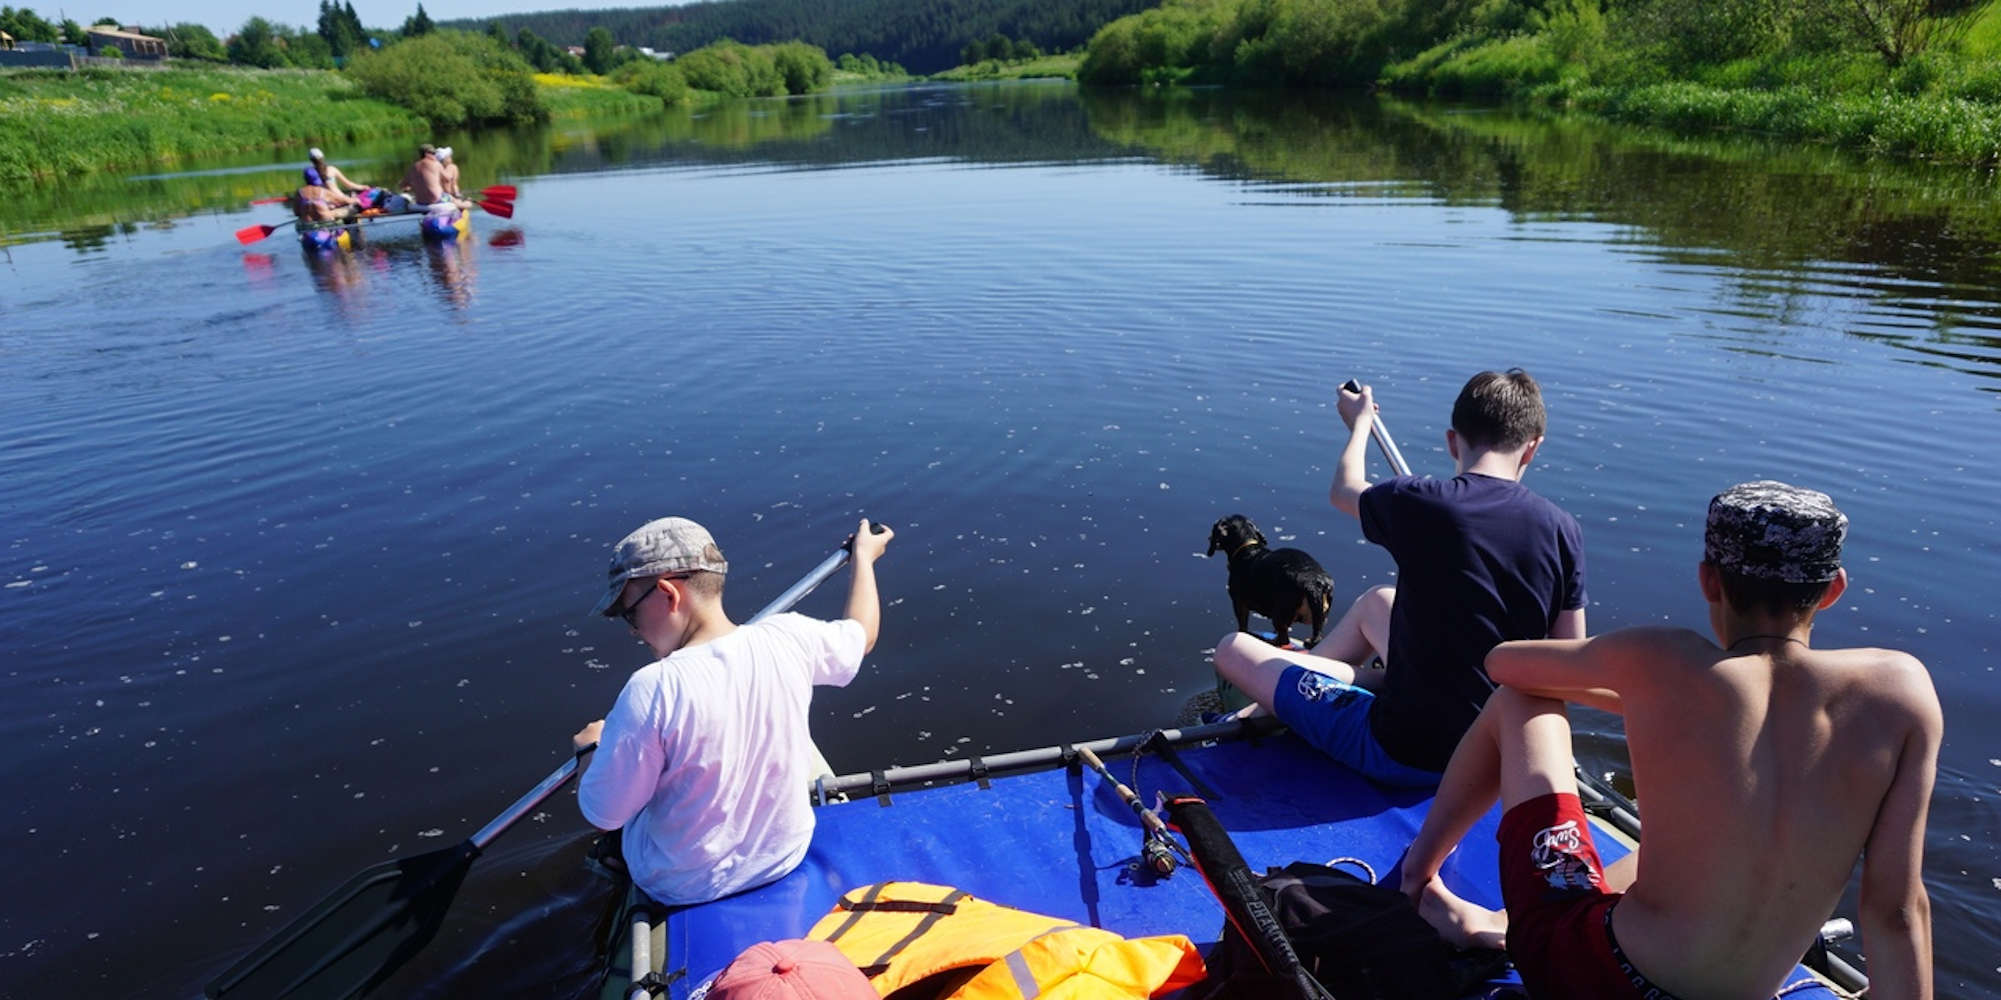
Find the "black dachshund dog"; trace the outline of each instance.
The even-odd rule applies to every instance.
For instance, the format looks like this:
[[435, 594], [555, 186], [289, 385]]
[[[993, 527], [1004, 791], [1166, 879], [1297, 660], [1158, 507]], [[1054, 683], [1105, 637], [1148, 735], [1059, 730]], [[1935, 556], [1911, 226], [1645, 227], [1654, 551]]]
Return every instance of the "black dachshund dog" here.
[[1248, 617], [1253, 611], [1274, 623], [1274, 644], [1284, 646], [1290, 641], [1289, 630], [1295, 621], [1310, 621], [1312, 630], [1308, 648], [1320, 642], [1331, 604], [1334, 586], [1330, 576], [1310, 554], [1295, 548], [1271, 549], [1257, 525], [1239, 513], [1219, 519], [1212, 528], [1207, 555], [1212, 557], [1219, 549], [1228, 553], [1228, 588], [1239, 631], [1248, 632]]

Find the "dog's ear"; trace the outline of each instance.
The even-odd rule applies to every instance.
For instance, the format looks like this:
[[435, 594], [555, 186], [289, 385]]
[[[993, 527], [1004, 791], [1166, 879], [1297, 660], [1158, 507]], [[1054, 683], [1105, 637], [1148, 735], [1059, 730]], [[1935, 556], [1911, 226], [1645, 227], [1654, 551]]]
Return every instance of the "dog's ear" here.
[[1219, 521], [1212, 527], [1207, 551], [1204, 557], [1211, 557], [1223, 545], [1224, 521]]

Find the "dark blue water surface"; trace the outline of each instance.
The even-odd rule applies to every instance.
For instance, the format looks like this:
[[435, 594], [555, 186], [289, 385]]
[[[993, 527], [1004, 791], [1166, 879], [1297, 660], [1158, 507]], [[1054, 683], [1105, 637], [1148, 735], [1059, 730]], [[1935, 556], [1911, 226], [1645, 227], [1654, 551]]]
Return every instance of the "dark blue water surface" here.
[[[1941, 996], [2001, 996], [2001, 687], [1995, 683], [2001, 364], [2001, 201], [1987, 176], [1746, 142], [1697, 142], [1475, 109], [1200, 94], [1083, 96], [1062, 85], [870, 92], [460, 143], [472, 180], [521, 186], [514, 219], [478, 218], [470, 241], [444, 247], [383, 233], [344, 257], [305, 254], [283, 233], [246, 250], [231, 231], [283, 216], [207, 186], [175, 202], [150, 180], [80, 209], [52, 196], [10, 223], [0, 267], [0, 732], [7, 794], [0, 820], [0, 994], [187, 994], [359, 867], [460, 840], [562, 760], [572, 731], [601, 715], [644, 652], [622, 629], [588, 617], [610, 543], [647, 518], [682, 513], [711, 526], [731, 560], [730, 609], [746, 615], [826, 555], [865, 513], [900, 532], [880, 568], [884, 639], [857, 682], [815, 701], [815, 734], [839, 771], [1148, 729], [1213, 682], [1205, 653], [1232, 623], [1221, 562], [1202, 558], [1210, 522], [1239, 511], [1333, 569], [1341, 602], [1390, 576], [1389, 560], [1324, 500], [1341, 436], [1331, 400], [1341, 379], [1363, 378], [1419, 471], [1449, 473], [1442, 436], [1452, 397], [1473, 371], [1521, 364], [1543, 381], [1552, 429], [1530, 482], [1585, 524], [1593, 627], [1707, 620], [1693, 579], [1704, 503], [1722, 486], [1768, 476], [1828, 490], [1852, 517], [1850, 595], [1823, 616], [1816, 642], [1898, 646], [1931, 666], [1948, 718], [1928, 846]], [[476, 865], [441, 937], [392, 993], [552, 995], [587, 987], [598, 890], [577, 862], [589, 833], [565, 795]], [[801, 608], [837, 614], [843, 577]], [[1585, 742], [1617, 771], [1610, 736]]]

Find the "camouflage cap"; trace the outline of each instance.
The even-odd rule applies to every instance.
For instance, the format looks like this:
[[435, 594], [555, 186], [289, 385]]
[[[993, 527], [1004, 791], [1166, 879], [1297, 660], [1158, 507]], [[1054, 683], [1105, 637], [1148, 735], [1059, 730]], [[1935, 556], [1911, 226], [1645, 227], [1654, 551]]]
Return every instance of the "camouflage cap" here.
[[608, 589], [592, 610], [592, 614], [611, 615], [626, 584], [630, 580], [694, 571], [705, 571], [726, 574], [728, 565], [709, 532], [696, 522], [680, 517], [667, 517], [650, 521], [626, 536], [615, 547], [608, 571]]
[[1824, 583], [1834, 579], [1840, 567], [1841, 551], [1847, 528], [1847, 518], [1824, 493], [1769, 480], [1739, 484], [1715, 496], [1708, 506], [1704, 559], [1723, 570], [1744, 576], [1788, 583]]

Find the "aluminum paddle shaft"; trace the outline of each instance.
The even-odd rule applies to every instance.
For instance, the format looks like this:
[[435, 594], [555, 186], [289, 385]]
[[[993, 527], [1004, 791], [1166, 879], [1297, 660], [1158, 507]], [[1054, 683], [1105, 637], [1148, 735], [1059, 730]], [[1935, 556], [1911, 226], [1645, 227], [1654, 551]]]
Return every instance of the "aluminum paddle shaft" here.
[[[1397, 476], [1407, 476], [1411, 474], [1409, 466], [1383, 421], [1380, 412], [1372, 413], [1371, 436]], [[1340, 387], [1346, 391], [1359, 393], [1363, 387], [1355, 380], [1350, 378]]]

